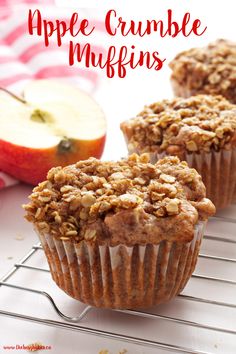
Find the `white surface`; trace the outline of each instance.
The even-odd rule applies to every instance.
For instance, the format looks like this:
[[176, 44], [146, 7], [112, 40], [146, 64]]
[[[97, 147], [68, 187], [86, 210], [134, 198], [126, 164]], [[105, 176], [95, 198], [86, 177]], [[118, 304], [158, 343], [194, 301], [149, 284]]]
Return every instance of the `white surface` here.
[[[103, 159], [115, 159], [126, 155], [126, 149], [119, 127], [119, 122], [134, 115], [142, 109], [143, 105], [172, 95], [168, 79], [169, 75], [169, 70], [166, 63], [165, 68], [157, 73], [143, 68], [130, 71], [126, 79], [103, 80], [102, 86], [96, 97], [107, 115], [109, 125], [107, 143]], [[16, 353], [20, 351], [5, 351], [1, 346], [6, 345], [27, 344], [37, 342], [52, 346], [52, 350], [46, 352], [57, 354], [98, 354], [100, 349], [109, 349], [109, 354], [117, 354], [123, 349], [128, 349], [127, 354], [135, 354], [164, 353], [162, 350], [143, 348], [126, 344], [43, 326], [0, 317], [0, 353]], [[235, 337], [221, 334], [194, 329], [184, 326], [177, 326], [166, 322], [131, 318], [108, 311], [101, 311], [93, 310], [81, 324], [88, 326], [94, 326], [111, 330], [118, 330], [129, 335], [147, 335], [155, 340], [164, 340], [215, 353], [228, 353], [235, 354], [236, 350]], [[235, 3], [231, 1], [218, 2], [206, 1], [202, 2], [188, 1], [186, 7], [170, 1], [168, 7], [174, 8], [177, 13], [189, 10], [197, 17], [198, 15], [208, 26], [208, 31], [204, 37], [197, 38], [159, 39], [156, 35], [138, 40], [140, 49], [145, 46], [158, 50], [166, 55], [169, 61], [179, 51], [192, 46], [204, 44], [219, 37], [234, 39], [235, 29]], [[0, 277], [30, 249], [37, 239], [30, 225], [24, 220], [21, 204], [26, 202], [27, 196], [31, 190], [29, 186], [21, 185], [0, 192], [0, 236], [1, 240], [0, 255]], [[158, 312], [178, 316], [203, 323], [235, 329], [236, 310], [196, 304], [184, 301], [176, 300], [168, 305], [158, 307]], [[0, 308], [23, 313], [38, 315], [45, 318], [57, 318], [44, 298], [19, 292], [0, 289]], [[64, 312], [75, 315], [79, 313], [83, 305], [76, 303], [57, 289], [47, 274], [42, 274], [25, 271], [11, 280], [40, 289], [45, 288], [55, 295], [58, 304]], [[228, 285], [220, 286], [216, 283], [193, 280], [189, 284], [185, 292], [214, 299], [236, 303], [236, 287]], [[215, 261], [207, 261], [201, 259], [198, 264], [198, 271], [204, 274], [225, 277], [236, 281], [236, 266]], [[202, 252], [236, 258], [236, 247], [211, 241], [204, 241]], [[210, 222], [208, 229], [211, 234], [232, 237], [236, 236], [235, 224], [223, 222]], [[149, 10], [149, 18], [163, 12], [163, 2], [162, 7], [158, 5], [155, 12]], [[46, 266], [43, 255], [34, 261], [36, 265]], [[223, 212], [235, 218], [236, 211], [235, 207]], [[142, 20], [142, 10], [138, 16]]]

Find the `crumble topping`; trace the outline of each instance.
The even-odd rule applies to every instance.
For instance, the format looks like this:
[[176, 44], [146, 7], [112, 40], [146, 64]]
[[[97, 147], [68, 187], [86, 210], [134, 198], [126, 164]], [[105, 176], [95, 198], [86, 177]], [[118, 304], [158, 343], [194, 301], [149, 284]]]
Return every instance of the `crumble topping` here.
[[[94, 158], [89, 159], [64, 168], [59, 167], [51, 169], [48, 174], [47, 180], [35, 187], [30, 197], [30, 203], [24, 206], [27, 213], [26, 217], [28, 221], [33, 222], [39, 231], [45, 233], [50, 233], [65, 241], [71, 238], [77, 242], [84, 240], [98, 240], [102, 243], [105, 239], [114, 244], [122, 241], [129, 244], [138, 240], [145, 243], [151, 236], [155, 242], [160, 241], [160, 237], [168, 237], [164, 231], [164, 224], [168, 224], [169, 237], [179, 237], [189, 238], [193, 237], [194, 226], [199, 219], [204, 219], [214, 213], [214, 206], [205, 196], [205, 189], [200, 176], [195, 170], [188, 167], [186, 162], [180, 162], [177, 157], [167, 157], [159, 161], [155, 165], [148, 163], [149, 156], [145, 154], [140, 156], [133, 154], [127, 159], [116, 162], [103, 162]], [[183, 233], [180, 225], [188, 231]], [[198, 202], [201, 206], [198, 213]]]
[[129, 151], [137, 151], [138, 153], [149, 152], [160, 152], [170, 150], [171, 154], [171, 147], [177, 147], [192, 152], [204, 151], [208, 152], [212, 149], [218, 151], [222, 148], [228, 149], [232, 143], [236, 146], [236, 107], [221, 96], [199, 95], [188, 98], [175, 98], [171, 100], [164, 100], [145, 107], [143, 111], [134, 118], [126, 121], [121, 124], [121, 128], [128, 142], [128, 147]]
[[199, 48], [193, 48], [180, 53], [176, 57], [170, 64], [170, 68], [173, 70], [171, 79], [177, 83], [177, 89], [175, 93], [182, 92], [183, 96], [188, 96], [199, 93], [216, 94], [220, 94], [227, 98], [231, 102], [236, 103], [236, 43], [225, 40], [221, 39], [211, 43], [207, 47]]

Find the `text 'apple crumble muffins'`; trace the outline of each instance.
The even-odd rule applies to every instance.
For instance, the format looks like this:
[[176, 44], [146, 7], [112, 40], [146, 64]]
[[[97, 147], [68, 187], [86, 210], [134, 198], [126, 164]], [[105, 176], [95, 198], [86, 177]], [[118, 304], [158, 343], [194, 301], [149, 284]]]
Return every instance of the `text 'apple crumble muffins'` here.
[[145, 152], [151, 154], [151, 162], [155, 163], [160, 158], [166, 155], [173, 155], [177, 156], [182, 160], [186, 160], [189, 166], [195, 168], [201, 175], [207, 191], [207, 197], [211, 199], [217, 208], [222, 208], [228, 206], [233, 200], [234, 189], [236, 188], [236, 107], [221, 96], [202, 95], [199, 95], [188, 98], [176, 98], [155, 103], [145, 107], [143, 111], [134, 118], [126, 121], [121, 124], [121, 128], [127, 142], [129, 153], [135, 152], [140, 154]]
[[178, 96], [187, 97], [198, 94], [205, 94], [222, 95], [231, 102], [236, 104], [236, 44], [227, 40], [221, 39], [211, 43], [205, 47], [189, 49], [178, 54], [169, 65], [172, 70], [171, 81], [175, 95]]
[[205, 198], [205, 188], [199, 175], [195, 170], [188, 167], [186, 162], [180, 162], [177, 157], [167, 157], [154, 164], [148, 163], [148, 156], [132, 154], [128, 159], [117, 162], [102, 162], [94, 158], [63, 168], [54, 168], [49, 171], [47, 180], [36, 187], [30, 197], [30, 204], [23, 206], [27, 212], [26, 219], [33, 223], [42, 243], [50, 268], [53, 279], [61, 289], [74, 298], [93, 306], [111, 308], [144, 308], [170, 300], [183, 290], [195, 267], [206, 221], [216, 211], [211, 201]]

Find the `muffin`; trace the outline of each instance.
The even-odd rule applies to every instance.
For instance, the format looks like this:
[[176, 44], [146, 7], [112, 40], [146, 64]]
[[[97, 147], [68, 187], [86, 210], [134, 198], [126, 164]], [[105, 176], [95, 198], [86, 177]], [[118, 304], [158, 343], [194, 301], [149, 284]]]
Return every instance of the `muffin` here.
[[59, 287], [72, 297], [92, 306], [110, 308], [144, 308], [168, 301], [182, 291], [195, 268], [206, 220], [216, 211], [211, 201], [205, 198], [205, 188], [200, 176], [195, 170], [188, 167], [186, 162], [180, 162], [177, 157], [167, 157], [159, 161], [154, 165], [147, 161], [147, 155], [140, 156], [133, 154], [127, 159], [117, 162], [102, 162], [93, 158], [64, 168], [58, 167], [49, 171], [46, 181], [39, 184], [30, 196], [30, 203], [24, 206], [27, 220], [33, 223], [38, 234], [45, 252], [53, 279]]
[[121, 128], [127, 142], [129, 153], [135, 152], [139, 154], [146, 153], [150, 153], [151, 157], [151, 162], [155, 163], [160, 158], [167, 155], [173, 155], [177, 156], [182, 160], [186, 160], [189, 166], [195, 168], [201, 175], [207, 191], [207, 197], [211, 199], [217, 208], [222, 208], [227, 206], [232, 202], [234, 191], [236, 184], [236, 105], [234, 105], [221, 96], [202, 95], [198, 95], [188, 98], [176, 98], [169, 100], [164, 100], [145, 107], [143, 111], [134, 118], [126, 121], [121, 124]]
[[222, 95], [232, 103], [236, 103], [236, 43], [221, 39], [202, 48], [195, 48], [179, 53], [169, 65], [172, 70], [171, 80], [174, 92], [176, 96], [188, 97], [192, 95], [201, 94], [205, 94]]

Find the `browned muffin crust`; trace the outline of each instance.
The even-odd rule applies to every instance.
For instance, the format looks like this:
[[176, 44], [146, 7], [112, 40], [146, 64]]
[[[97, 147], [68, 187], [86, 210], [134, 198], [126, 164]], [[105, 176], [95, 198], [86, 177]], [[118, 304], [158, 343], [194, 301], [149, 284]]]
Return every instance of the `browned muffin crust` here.
[[176, 96], [190, 97], [189, 96], [202, 93], [209, 94], [222, 95], [233, 103], [236, 103], [236, 43], [221, 39], [213, 43], [210, 43], [207, 47], [199, 48], [195, 48], [179, 53], [169, 65], [172, 70], [172, 74], [171, 79]]
[[134, 151], [139, 153], [150, 152], [159, 152], [166, 151], [171, 154], [179, 149], [189, 152], [193, 152], [204, 151], [208, 152], [212, 150], [217, 151], [221, 149], [231, 149], [232, 145], [236, 147], [236, 105], [231, 104], [221, 96], [201, 95], [188, 98], [176, 98], [169, 100], [160, 101], [145, 107], [143, 111], [134, 118], [126, 121], [121, 124], [121, 128], [127, 140], [129, 151]]
[[215, 210], [213, 204], [205, 196], [205, 188], [198, 173], [193, 169], [188, 168], [186, 162], [181, 162], [175, 157], [169, 157], [165, 158], [154, 165], [147, 162], [148, 158], [145, 154], [141, 156], [134, 154], [127, 159], [117, 162], [102, 162], [94, 158], [63, 168], [54, 168], [49, 171], [47, 181], [41, 183], [32, 191], [30, 204], [23, 206], [27, 212], [26, 218], [35, 225], [40, 232], [45, 234], [49, 233], [58, 238], [65, 240], [73, 239], [75, 243], [84, 240], [96, 241], [100, 244], [114, 245], [123, 243], [127, 245], [157, 243], [164, 239], [188, 242], [193, 238], [194, 228], [199, 219], [203, 219], [213, 214]]

